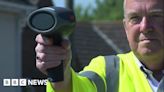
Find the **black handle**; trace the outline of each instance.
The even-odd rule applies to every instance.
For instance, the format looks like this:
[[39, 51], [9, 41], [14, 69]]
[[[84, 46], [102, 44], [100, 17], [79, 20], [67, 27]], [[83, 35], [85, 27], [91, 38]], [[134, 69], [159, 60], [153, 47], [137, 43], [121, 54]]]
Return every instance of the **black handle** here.
[[63, 67], [63, 63], [61, 60], [61, 64], [58, 66], [54, 68], [47, 69], [48, 75], [48, 80], [51, 82], [59, 82], [64, 80], [64, 72]]
[[[59, 66], [52, 68], [47, 69], [48, 76], [48, 80], [51, 82], [59, 82], [64, 80], [64, 73], [63, 66], [63, 62], [61, 59], [61, 64]], [[48, 38], [54, 39], [53, 40], [53, 45], [60, 46], [61, 46], [62, 39], [62, 35], [60, 33], [56, 33], [52, 35], [42, 35], [44, 36]]]

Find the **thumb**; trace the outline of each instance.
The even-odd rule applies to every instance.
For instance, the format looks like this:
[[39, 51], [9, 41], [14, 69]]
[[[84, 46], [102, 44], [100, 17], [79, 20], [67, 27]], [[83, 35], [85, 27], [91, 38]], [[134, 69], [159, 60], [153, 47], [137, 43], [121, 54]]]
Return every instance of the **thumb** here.
[[70, 41], [67, 39], [63, 39], [62, 43], [61, 44], [63, 48], [67, 50], [70, 49], [71, 45]]

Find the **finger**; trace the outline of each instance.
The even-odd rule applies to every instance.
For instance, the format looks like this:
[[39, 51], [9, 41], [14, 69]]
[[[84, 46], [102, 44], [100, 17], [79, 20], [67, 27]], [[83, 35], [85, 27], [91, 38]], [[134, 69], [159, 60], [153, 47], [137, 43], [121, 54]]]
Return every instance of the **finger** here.
[[44, 52], [45, 46], [42, 44], [38, 43], [35, 48], [36, 53], [39, 52], [41, 53]]
[[67, 39], [63, 39], [62, 43], [61, 43], [63, 48], [67, 50], [70, 49], [71, 45], [70, 46], [70, 41]]
[[61, 47], [55, 46], [49, 46], [44, 48], [47, 48], [42, 51], [45, 53], [52, 54], [56, 54], [61, 55], [66, 53], [67, 51]]
[[47, 69], [56, 67], [60, 65], [61, 63], [61, 61], [57, 62], [51, 62], [53, 61], [49, 62], [40, 62], [38, 59], [36, 62], [36, 67], [41, 71], [46, 72]]
[[57, 55], [49, 54], [41, 53], [37, 53], [37, 57], [36, 55], [37, 59], [38, 59], [42, 61], [47, 62], [54, 61], [52, 62], [64, 60], [66, 59], [66, 55]]
[[40, 34], [39, 33], [36, 37], [35, 41], [38, 43], [46, 45], [52, 45], [53, 44], [53, 40], [44, 36], [43, 36]]
[[44, 62], [44, 63], [46, 70], [50, 68], [54, 68], [60, 65], [62, 61], [57, 61], [59, 62]]
[[44, 61], [45, 59], [45, 53], [36, 53], [36, 59], [41, 60], [39, 61]]
[[50, 54], [60, 54], [58, 55], [62, 54], [61, 55], [67, 52], [66, 50], [61, 47], [55, 46], [46, 46], [41, 44], [37, 44], [36, 48], [35, 49], [36, 52]]
[[43, 65], [42, 63], [44, 62], [40, 61], [42, 60], [36, 59], [36, 65], [37, 69], [39, 69], [42, 73], [47, 74], [46, 69]]

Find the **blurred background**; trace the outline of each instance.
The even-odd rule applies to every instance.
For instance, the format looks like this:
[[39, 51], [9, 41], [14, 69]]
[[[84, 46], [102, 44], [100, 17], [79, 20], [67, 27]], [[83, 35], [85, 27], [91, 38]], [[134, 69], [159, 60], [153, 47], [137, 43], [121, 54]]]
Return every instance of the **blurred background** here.
[[32, 79], [43, 79], [47, 77], [40, 72], [40, 71], [36, 69], [35, 62], [35, 53], [34, 49], [36, 44], [35, 39], [36, 33], [28, 29], [26, 25], [26, 19], [29, 13], [39, 8], [49, 6], [53, 7], [54, 6], [70, 8], [75, 12], [77, 21], [76, 25], [76, 29], [74, 33], [70, 37], [72, 45], [73, 58], [72, 61], [72, 66], [77, 72], [83, 69], [83, 67], [87, 65], [93, 57], [100, 55], [108, 55], [127, 52], [129, 51], [129, 48], [126, 36], [124, 30], [122, 22], [123, 14], [123, 0], [0, 0], [0, 88], [1, 92], [45, 92], [45, 86], [37, 86], [15, 87], [3, 87], [3, 79], [8, 79], [6, 78], [12, 79], [16, 78], [17, 79], [21, 78]]

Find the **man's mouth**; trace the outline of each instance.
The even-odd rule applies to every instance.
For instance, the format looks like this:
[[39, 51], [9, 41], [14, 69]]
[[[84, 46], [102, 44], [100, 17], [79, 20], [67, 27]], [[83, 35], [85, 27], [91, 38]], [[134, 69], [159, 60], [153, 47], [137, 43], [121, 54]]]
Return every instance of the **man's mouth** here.
[[150, 38], [145, 38], [140, 40], [141, 41], [153, 41], [158, 39]]

